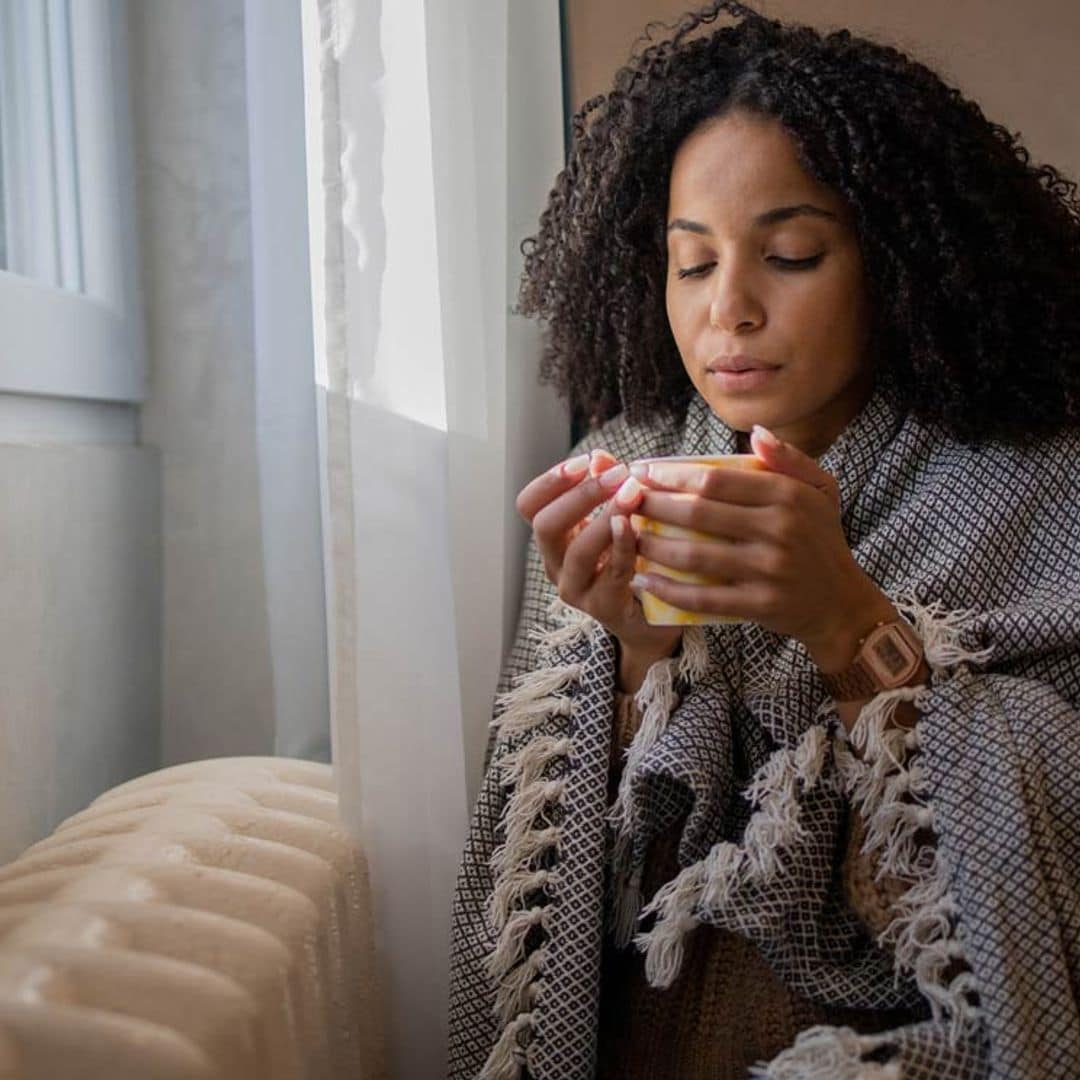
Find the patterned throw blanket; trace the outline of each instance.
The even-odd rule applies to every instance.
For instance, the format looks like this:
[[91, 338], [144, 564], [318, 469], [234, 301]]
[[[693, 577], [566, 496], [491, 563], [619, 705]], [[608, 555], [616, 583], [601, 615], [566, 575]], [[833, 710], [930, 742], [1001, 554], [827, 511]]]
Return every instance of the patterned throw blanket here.
[[[910, 415], [885, 383], [875, 395], [818, 462], [840, 482], [844, 531], [856, 559], [921, 635], [932, 672], [928, 685], [877, 695], [847, 736], [802, 644], [749, 623], [687, 628], [680, 655], [654, 665], [636, 697], [644, 719], [629, 749], [617, 800], [607, 807], [606, 783], [615, 693], [615, 643], [606, 628], [559, 602], [530, 541], [521, 624], [500, 682], [488, 762], [459, 873], [451, 923], [450, 1079], [593, 1080], [603, 932], [643, 950], [649, 983], [666, 987], [679, 977], [684, 936], [701, 923], [751, 938], [780, 977], [810, 999], [854, 1007], [918, 1006], [925, 1020], [878, 1035], [815, 1027], [754, 1074], [768, 1078], [1044, 1079], [1080, 1076], [1080, 515], [1080, 433], [1064, 432], [1027, 451], [997, 443], [967, 448]], [[850, 806], [860, 808], [882, 872], [910, 882], [881, 941], [871, 941], [839, 894], [837, 867]], [[603, 445], [623, 461], [657, 454], [736, 453], [735, 434], [697, 396], [680, 427], [636, 429], [617, 417], [582, 441], [574, 453]], [[685, 816], [678, 848], [680, 873], [650, 898], [638, 890], [649, 840]], [[899, 699], [914, 700], [922, 721], [908, 734], [888, 723]]]

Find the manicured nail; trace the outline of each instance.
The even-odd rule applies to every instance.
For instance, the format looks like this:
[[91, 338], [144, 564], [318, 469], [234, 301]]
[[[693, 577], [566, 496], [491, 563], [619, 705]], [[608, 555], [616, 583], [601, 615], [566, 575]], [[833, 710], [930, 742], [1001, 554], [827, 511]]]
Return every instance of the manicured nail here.
[[621, 515], [613, 515], [610, 520], [611, 524], [611, 528], [613, 536], [616, 541], [621, 540], [625, 534], [626, 528], [626, 521]]
[[606, 490], [613, 490], [619, 486], [626, 478], [628, 474], [627, 466], [620, 464], [605, 471], [598, 479], [599, 484]]
[[635, 477], [629, 476], [616, 492], [615, 500], [625, 505], [630, 505], [641, 491], [642, 489], [641, 485]]
[[590, 458], [588, 454], [583, 454], [568, 460], [563, 464], [562, 469], [563, 474], [569, 478], [579, 477], [583, 475], [588, 468]]
[[758, 438], [766, 445], [776, 449], [780, 447], [780, 442], [773, 433], [761, 425], [755, 424], [752, 428], [752, 433], [757, 434]]
[[667, 487], [676, 488], [680, 486], [679, 465], [672, 466], [663, 464], [655, 464], [649, 467], [649, 478], [655, 483]]

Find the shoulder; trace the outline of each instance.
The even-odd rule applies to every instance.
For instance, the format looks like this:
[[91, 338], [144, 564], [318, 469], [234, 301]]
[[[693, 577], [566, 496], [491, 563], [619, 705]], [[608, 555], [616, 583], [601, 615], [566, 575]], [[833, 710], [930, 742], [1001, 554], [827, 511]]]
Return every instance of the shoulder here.
[[1042, 437], [1026, 446], [994, 441], [973, 445], [953, 443], [944, 450], [943, 457], [962, 468], [973, 470], [990, 484], [996, 479], [1012, 484], [1019, 483], [1026, 488], [1041, 489], [1052, 488], [1064, 481], [1080, 481], [1080, 428], [1066, 428]]
[[590, 452], [594, 449], [604, 449], [623, 462], [643, 457], [667, 455], [674, 452], [681, 436], [681, 427], [676, 420], [660, 420], [644, 424], [631, 425], [627, 420], [624, 413], [620, 413], [586, 434], [574, 446], [569, 457]]

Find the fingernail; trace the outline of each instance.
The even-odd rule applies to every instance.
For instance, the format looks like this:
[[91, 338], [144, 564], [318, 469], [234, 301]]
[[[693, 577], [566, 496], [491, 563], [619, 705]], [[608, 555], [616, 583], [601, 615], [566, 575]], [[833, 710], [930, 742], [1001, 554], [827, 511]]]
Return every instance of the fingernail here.
[[639, 480], [643, 480], [647, 478], [649, 474], [649, 466], [641, 463], [636, 463], [630, 465], [630, 471], [633, 476]]
[[613, 537], [618, 541], [625, 535], [626, 525], [625, 519], [619, 515], [613, 515], [610, 520]]
[[599, 484], [606, 490], [613, 490], [618, 487], [627, 476], [628, 472], [627, 468], [624, 464], [619, 464], [604, 472], [598, 479]]
[[629, 476], [616, 492], [615, 500], [629, 506], [642, 490], [641, 485], [635, 477]]
[[752, 428], [752, 433], [757, 435], [760, 440], [766, 445], [775, 449], [780, 447], [780, 442], [773, 433], [761, 425], [755, 424]]
[[630, 587], [634, 589], [648, 590], [650, 586], [650, 581], [646, 575], [639, 574], [635, 574], [631, 580]]
[[649, 477], [654, 483], [668, 487], [679, 487], [679, 477], [678, 466], [672, 467], [662, 464], [655, 464], [649, 467]]
[[568, 477], [580, 476], [584, 474], [588, 467], [590, 458], [588, 454], [583, 454], [568, 460], [563, 464], [562, 469], [563, 474]]

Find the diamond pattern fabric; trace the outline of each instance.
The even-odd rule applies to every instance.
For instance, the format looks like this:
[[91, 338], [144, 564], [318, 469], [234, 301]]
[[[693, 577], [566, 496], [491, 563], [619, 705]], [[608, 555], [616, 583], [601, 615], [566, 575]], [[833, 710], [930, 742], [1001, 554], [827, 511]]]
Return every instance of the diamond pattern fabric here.
[[[519, 629], [501, 675], [483, 781], [460, 866], [452, 916], [449, 1067], [450, 1079], [594, 1080], [602, 934], [629, 917], [654, 986], [679, 979], [682, 937], [695, 927], [719, 927], [753, 940], [780, 979], [814, 1001], [856, 1008], [924, 1007], [931, 1019], [870, 1036], [839, 1028], [812, 1028], [757, 1074], [773, 1078], [890, 1075], [948, 1080], [1019, 1080], [1080, 1075], [1080, 1015], [1072, 988], [1080, 984], [1080, 722], [1080, 513], [1080, 432], [1066, 431], [1028, 450], [997, 443], [966, 447], [910, 414], [884, 382], [818, 462], [839, 480], [844, 531], [855, 559], [916, 628], [926, 647], [932, 679], [912, 692], [922, 718], [904, 754], [873, 753], [856, 769], [821, 679], [802, 645], [750, 622], [687, 629], [682, 655], [656, 664], [637, 698], [643, 712], [661, 700], [662, 674], [676, 687], [669, 714], [638, 735], [637, 760], [625, 779], [631, 835], [620, 842], [604, 809], [615, 696], [615, 643], [605, 628], [560, 602], [530, 541]], [[917, 828], [932, 827], [937, 841], [930, 860], [915, 861], [905, 908], [891, 928], [895, 949], [880, 948], [845, 904], [837, 871], [847, 807], [854, 796], [891, 858], [899, 858]], [[633, 428], [619, 416], [578, 443], [574, 454], [602, 446], [626, 461], [651, 455], [735, 453], [735, 434], [698, 397], [680, 426]], [[676, 876], [651, 897], [634, 894], [650, 839], [684, 816]], [[879, 719], [893, 702], [883, 694], [862, 711]]]

